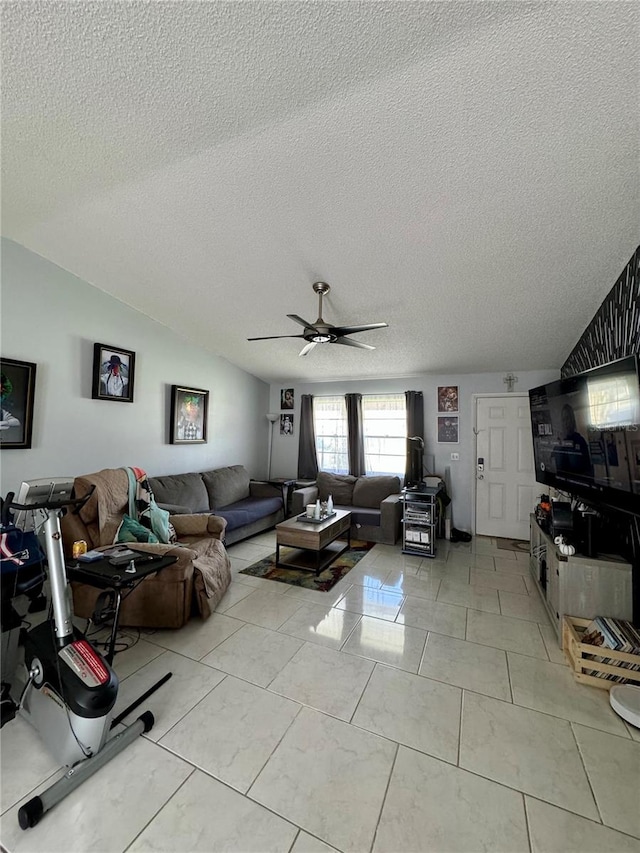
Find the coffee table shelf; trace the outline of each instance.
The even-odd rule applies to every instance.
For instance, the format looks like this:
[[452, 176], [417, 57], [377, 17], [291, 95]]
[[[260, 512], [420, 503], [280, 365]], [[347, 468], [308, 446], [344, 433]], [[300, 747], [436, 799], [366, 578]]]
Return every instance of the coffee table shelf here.
[[[276, 566], [280, 568], [294, 568], [319, 573], [351, 546], [351, 524], [350, 511], [337, 510], [334, 515], [324, 520], [319, 524], [307, 523], [292, 519], [276, 524]], [[292, 554], [287, 554], [284, 559], [280, 559], [280, 550], [283, 546], [295, 549]], [[335, 541], [344, 535], [347, 543]]]

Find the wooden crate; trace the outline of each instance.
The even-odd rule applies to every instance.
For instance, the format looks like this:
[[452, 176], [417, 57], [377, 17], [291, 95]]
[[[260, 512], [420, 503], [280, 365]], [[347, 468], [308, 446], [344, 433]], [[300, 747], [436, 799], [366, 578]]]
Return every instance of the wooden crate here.
[[[563, 620], [562, 643], [564, 653], [577, 681], [608, 690], [620, 682], [594, 676], [587, 675], [585, 671], [594, 671], [622, 676], [626, 681], [640, 683], [640, 670], [631, 670], [620, 666], [623, 662], [640, 664], [640, 656], [602, 647], [598, 647], [581, 642], [581, 638], [592, 620], [577, 617], [565, 616]], [[607, 657], [620, 663], [608, 664], [592, 660], [593, 656]]]

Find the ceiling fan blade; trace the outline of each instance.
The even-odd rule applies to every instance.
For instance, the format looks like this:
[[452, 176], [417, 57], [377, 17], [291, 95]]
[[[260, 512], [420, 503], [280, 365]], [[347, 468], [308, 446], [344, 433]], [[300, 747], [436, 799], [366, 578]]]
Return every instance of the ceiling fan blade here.
[[251, 338], [247, 339], [248, 341], [267, 340], [283, 338], [303, 338], [303, 335], [281, 335], [279, 336], [268, 336]]
[[303, 357], [307, 356], [312, 349], [317, 346], [317, 342], [311, 342], [306, 344], [300, 352], [298, 356]]
[[344, 337], [340, 337], [332, 343], [344, 345], [361, 348], [374, 351], [375, 347], [349, 338]]
[[361, 325], [345, 326], [338, 326], [333, 328], [332, 332], [338, 336], [360, 332], [388, 327], [388, 323], [378, 323]]
[[293, 320], [301, 325], [306, 328], [315, 328], [313, 324], [305, 320], [299, 316], [294, 314], [288, 314], [287, 317]]

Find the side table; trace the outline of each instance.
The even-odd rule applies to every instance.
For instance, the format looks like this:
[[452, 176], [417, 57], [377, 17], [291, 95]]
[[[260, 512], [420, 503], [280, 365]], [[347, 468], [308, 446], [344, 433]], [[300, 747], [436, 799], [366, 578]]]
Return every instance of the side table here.
[[69, 581], [77, 581], [88, 584], [103, 590], [112, 590], [115, 595], [115, 609], [111, 634], [106, 659], [110, 665], [113, 661], [118, 625], [119, 613], [123, 590], [132, 590], [148, 576], [177, 562], [177, 557], [173, 556], [157, 557], [144, 552], [136, 552], [137, 556], [132, 560], [132, 564], [115, 566], [110, 563], [108, 557], [89, 563], [72, 560], [66, 562], [66, 572]]
[[293, 488], [297, 482], [295, 478], [272, 478], [265, 481], [274, 486], [279, 486], [281, 489], [284, 511], [285, 509], [285, 517], [289, 518], [291, 514], [291, 499]]

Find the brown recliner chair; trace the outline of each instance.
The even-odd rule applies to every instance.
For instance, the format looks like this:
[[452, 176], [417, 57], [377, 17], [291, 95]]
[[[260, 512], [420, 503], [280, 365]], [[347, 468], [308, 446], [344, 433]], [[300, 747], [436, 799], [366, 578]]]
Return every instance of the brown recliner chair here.
[[[180, 628], [197, 612], [205, 620], [216, 607], [231, 582], [230, 561], [222, 542], [226, 521], [217, 515], [171, 515], [179, 544], [132, 543], [135, 549], [154, 554], [176, 556], [177, 562], [156, 574], [148, 576], [130, 593], [123, 596], [120, 614], [120, 625], [155, 628]], [[74, 479], [74, 489], [77, 497], [85, 496], [95, 485], [94, 493], [78, 512], [67, 512], [61, 524], [66, 557], [71, 557], [73, 541], [85, 540], [89, 549], [100, 549], [112, 545], [123, 516], [128, 510], [129, 485], [126, 469], [107, 469]], [[87, 619], [92, 615], [100, 589], [75, 581], [72, 585], [75, 614]]]

